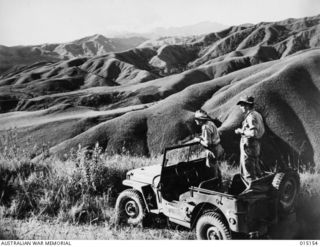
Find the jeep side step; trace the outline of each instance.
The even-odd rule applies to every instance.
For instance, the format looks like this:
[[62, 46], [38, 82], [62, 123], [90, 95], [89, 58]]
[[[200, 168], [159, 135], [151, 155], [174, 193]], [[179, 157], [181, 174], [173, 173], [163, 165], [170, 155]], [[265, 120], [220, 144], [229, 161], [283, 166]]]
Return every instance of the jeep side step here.
[[184, 221], [174, 218], [169, 218], [169, 222], [170, 221], [179, 225], [181, 225], [189, 229], [191, 228], [191, 224], [188, 222]]

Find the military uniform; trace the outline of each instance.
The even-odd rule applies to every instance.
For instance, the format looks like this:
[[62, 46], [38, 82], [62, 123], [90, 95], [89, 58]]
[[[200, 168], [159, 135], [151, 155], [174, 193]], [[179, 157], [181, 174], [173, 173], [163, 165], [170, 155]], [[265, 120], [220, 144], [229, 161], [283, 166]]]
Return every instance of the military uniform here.
[[224, 152], [224, 150], [221, 145], [220, 142], [220, 137], [217, 128], [213, 122], [211, 121], [206, 121], [202, 126], [202, 134], [200, 138], [201, 139], [200, 143], [207, 148], [206, 153], [207, 157], [206, 164], [209, 167], [213, 170], [214, 176], [221, 178], [221, 172], [217, 164], [216, 163], [216, 159], [220, 158]]
[[257, 111], [251, 110], [246, 116], [242, 124], [242, 135], [240, 143], [240, 152], [241, 150], [240, 159], [240, 171], [245, 181], [249, 184], [254, 180], [262, 176], [262, 172], [259, 161], [260, 153], [260, 138], [264, 135], [265, 129], [262, 117]]

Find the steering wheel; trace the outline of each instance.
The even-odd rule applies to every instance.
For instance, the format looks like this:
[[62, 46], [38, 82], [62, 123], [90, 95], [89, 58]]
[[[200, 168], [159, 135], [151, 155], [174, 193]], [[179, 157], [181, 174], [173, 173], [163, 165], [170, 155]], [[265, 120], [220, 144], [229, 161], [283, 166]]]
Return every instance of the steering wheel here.
[[184, 176], [184, 173], [183, 168], [186, 168], [182, 166], [185, 166], [181, 163], [175, 167], [175, 171], [176, 175], [180, 177]]
[[188, 184], [192, 183], [193, 181], [197, 181], [199, 177], [199, 175], [198, 171], [194, 168], [192, 170], [186, 171], [183, 172], [184, 176], [185, 177]]

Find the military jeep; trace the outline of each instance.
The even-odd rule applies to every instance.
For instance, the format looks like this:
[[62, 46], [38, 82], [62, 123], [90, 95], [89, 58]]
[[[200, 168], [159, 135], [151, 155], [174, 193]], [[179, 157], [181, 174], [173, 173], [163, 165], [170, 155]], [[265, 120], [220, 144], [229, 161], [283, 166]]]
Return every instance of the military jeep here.
[[300, 182], [298, 173], [290, 169], [279, 172], [266, 172], [263, 177], [252, 182], [250, 186], [246, 185], [239, 174], [235, 174], [231, 179], [224, 180], [214, 177], [210, 168], [206, 166], [206, 157], [205, 152], [199, 143], [190, 143], [167, 148], [164, 151], [162, 164], [134, 169], [128, 172], [123, 184], [129, 188], [121, 192], [116, 201], [116, 223], [136, 225], [141, 224], [147, 215], [161, 214], [167, 217], [170, 221], [191, 229], [196, 229], [196, 235], [198, 239], [230, 239], [240, 234], [247, 237], [259, 236], [266, 233], [268, 226], [277, 223], [280, 215], [285, 215], [294, 210], [295, 199], [299, 191]]

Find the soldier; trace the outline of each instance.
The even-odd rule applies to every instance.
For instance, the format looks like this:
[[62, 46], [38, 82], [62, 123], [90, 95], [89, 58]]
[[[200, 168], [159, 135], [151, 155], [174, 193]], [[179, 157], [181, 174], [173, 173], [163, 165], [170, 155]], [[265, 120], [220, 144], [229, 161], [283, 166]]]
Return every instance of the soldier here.
[[196, 124], [201, 126], [202, 132], [201, 136], [197, 138], [195, 138], [195, 140], [200, 142], [206, 149], [207, 160], [206, 161], [206, 165], [212, 169], [215, 177], [218, 177], [221, 181], [221, 172], [219, 168], [216, 164], [216, 159], [220, 158], [224, 152], [224, 150], [221, 145], [220, 142], [220, 137], [216, 126], [212, 120], [205, 111], [201, 110], [199, 110], [195, 112], [195, 118]]
[[260, 139], [263, 135], [265, 131], [263, 120], [261, 114], [253, 109], [254, 105], [254, 97], [245, 97], [240, 99], [237, 105], [239, 105], [242, 111], [245, 115], [245, 118], [242, 124], [242, 128], [235, 129], [235, 134], [241, 134], [240, 149], [240, 172], [245, 182], [250, 186], [252, 181], [262, 176], [263, 174], [261, 169], [259, 160], [260, 154]]

